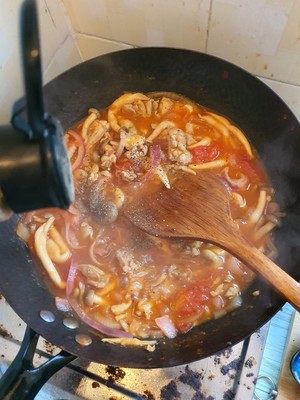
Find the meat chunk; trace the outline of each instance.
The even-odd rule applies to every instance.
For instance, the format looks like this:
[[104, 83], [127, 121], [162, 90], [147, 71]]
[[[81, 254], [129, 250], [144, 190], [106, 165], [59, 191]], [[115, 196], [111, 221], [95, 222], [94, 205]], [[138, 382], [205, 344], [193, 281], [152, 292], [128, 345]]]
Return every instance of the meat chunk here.
[[172, 107], [173, 105], [173, 101], [171, 99], [164, 97], [160, 100], [158, 107], [158, 113], [162, 115], [169, 111]]
[[125, 152], [125, 156], [130, 160], [137, 161], [139, 162], [140, 161], [146, 156], [148, 151], [148, 147], [145, 143], [145, 138], [141, 138], [143, 139], [138, 140], [130, 146], [129, 150]]
[[187, 165], [191, 162], [192, 158], [192, 154], [187, 150], [187, 142], [185, 133], [181, 129], [177, 128], [171, 128], [168, 133], [168, 156], [170, 161], [183, 165]]
[[117, 249], [116, 256], [122, 269], [124, 273], [131, 273], [137, 270], [141, 267], [141, 263], [137, 260], [136, 261], [133, 254], [129, 249], [125, 248]]
[[120, 176], [122, 179], [123, 180], [128, 182], [135, 181], [133, 180], [137, 179], [138, 175], [133, 171], [129, 170], [124, 170], [120, 172]]
[[102, 143], [101, 142], [100, 148], [101, 160], [100, 164], [100, 168], [103, 170], [110, 170], [113, 164], [115, 164], [116, 160], [115, 150], [114, 149], [112, 145], [107, 141]]

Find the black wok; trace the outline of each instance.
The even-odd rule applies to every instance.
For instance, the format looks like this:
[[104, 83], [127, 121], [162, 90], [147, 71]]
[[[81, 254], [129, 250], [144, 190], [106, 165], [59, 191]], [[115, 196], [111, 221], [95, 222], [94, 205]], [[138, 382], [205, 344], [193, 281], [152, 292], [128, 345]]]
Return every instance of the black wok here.
[[[74, 67], [49, 83], [45, 88], [47, 110], [61, 121], [64, 128], [68, 128], [85, 115], [89, 107], [104, 108], [125, 91], [168, 91], [180, 93], [234, 121], [246, 134], [264, 162], [276, 192], [276, 200], [287, 214], [276, 234], [276, 241], [279, 251], [277, 262], [296, 279], [300, 279], [300, 196], [300, 127], [295, 117], [282, 100], [264, 84], [244, 70], [215, 57], [191, 51], [166, 48], [135, 48], [98, 57]], [[243, 297], [243, 305], [237, 310], [218, 320], [212, 320], [172, 340], [167, 339], [159, 340], [156, 350], [151, 353], [139, 348], [127, 348], [101, 343], [101, 334], [80, 323], [77, 333], [88, 333], [93, 340], [90, 346], [80, 346], [74, 339], [75, 333], [63, 325], [64, 314], [56, 309], [54, 299], [43, 280], [43, 272], [36, 267], [23, 242], [16, 237], [15, 232], [16, 218], [0, 225], [0, 252], [1, 256], [0, 275], [0, 290], [14, 310], [26, 323], [47, 340], [75, 355], [101, 363], [134, 368], [145, 368], [168, 367], [191, 362], [206, 357], [242, 340], [268, 321], [285, 303], [267, 283], [257, 278]], [[44, 322], [40, 317], [40, 310], [51, 310], [55, 316], [55, 321], [51, 323]], [[258, 289], [261, 293], [257, 298], [251, 294]]]

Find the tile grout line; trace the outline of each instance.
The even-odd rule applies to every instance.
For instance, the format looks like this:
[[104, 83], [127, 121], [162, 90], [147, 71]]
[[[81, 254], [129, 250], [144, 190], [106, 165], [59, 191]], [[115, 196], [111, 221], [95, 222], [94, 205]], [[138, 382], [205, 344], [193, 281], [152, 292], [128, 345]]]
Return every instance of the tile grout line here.
[[209, 10], [208, 13], [208, 17], [206, 33], [205, 48], [205, 53], [208, 53], [208, 49], [209, 35], [211, 20], [212, 14], [213, 0], [210, 0]]

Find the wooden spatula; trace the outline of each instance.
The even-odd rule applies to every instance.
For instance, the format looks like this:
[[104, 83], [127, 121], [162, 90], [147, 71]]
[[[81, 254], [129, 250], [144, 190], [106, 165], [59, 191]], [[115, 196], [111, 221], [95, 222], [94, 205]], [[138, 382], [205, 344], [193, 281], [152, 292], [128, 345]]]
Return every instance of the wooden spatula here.
[[179, 179], [170, 190], [162, 186], [157, 193], [139, 195], [132, 204], [127, 205], [124, 210], [126, 216], [136, 226], [151, 235], [168, 238], [188, 238], [199, 239], [213, 243], [227, 250], [263, 277], [289, 302], [300, 312], [300, 284], [244, 238], [231, 216], [228, 191], [220, 178], [207, 172], [195, 176], [189, 175]]

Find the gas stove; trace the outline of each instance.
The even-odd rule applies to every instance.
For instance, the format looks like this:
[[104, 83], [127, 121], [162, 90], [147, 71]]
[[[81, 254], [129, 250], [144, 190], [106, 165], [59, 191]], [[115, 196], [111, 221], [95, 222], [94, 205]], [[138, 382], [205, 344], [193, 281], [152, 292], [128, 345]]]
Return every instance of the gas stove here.
[[[160, 369], [140, 369], [120, 368], [116, 366], [99, 364], [78, 358], [56, 373], [43, 387], [35, 398], [37, 400], [69, 399], [114, 400], [139, 399], [150, 400], [228, 400], [232, 399], [241, 400], [249, 400], [253, 398], [256, 381], [268, 330], [268, 323], [244, 341], [214, 355], [196, 362], [175, 367]], [[26, 327], [25, 323], [18, 317], [2, 296], [0, 303], [0, 372], [2, 375], [18, 353]], [[60, 349], [40, 337], [33, 359], [33, 364], [37, 367], [43, 364], [60, 352]]]

